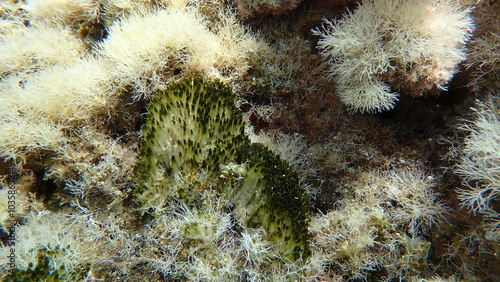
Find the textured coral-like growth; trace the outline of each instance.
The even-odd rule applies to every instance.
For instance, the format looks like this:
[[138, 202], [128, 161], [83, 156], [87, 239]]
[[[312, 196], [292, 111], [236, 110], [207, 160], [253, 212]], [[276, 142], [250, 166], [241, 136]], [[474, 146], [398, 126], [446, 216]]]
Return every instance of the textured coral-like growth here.
[[144, 142], [141, 149], [141, 160], [137, 170], [137, 176], [140, 187], [137, 193], [145, 208], [154, 207], [161, 210], [168, 199], [175, 198], [182, 201], [189, 207], [202, 207], [204, 201], [211, 201], [222, 196], [233, 209], [233, 213], [241, 225], [250, 228], [263, 228], [266, 232], [266, 239], [273, 243], [283, 256], [293, 260], [306, 257], [309, 253], [307, 223], [309, 209], [308, 202], [304, 195], [305, 191], [299, 186], [297, 174], [290, 170], [289, 165], [261, 144], [251, 144], [244, 132], [241, 112], [234, 105], [235, 98], [230, 88], [219, 82], [206, 82], [200, 79], [187, 79], [179, 83], [173, 84], [164, 91], [159, 91], [149, 106], [149, 113], [143, 130]]
[[419, 96], [433, 89], [442, 89], [456, 71], [458, 65], [465, 57], [463, 46], [468, 38], [473, 26], [468, 10], [462, 9], [451, 1], [413, 0], [366, 0], [357, 10], [336, 21], [326, 20], [323, 28], [313, 30], [314, 34], [320, 35], [319, 48], [330, 66], [329, 73], [336, 80], [339, 87], [339, 94], [344, 103], [354, 110], [364, 112], [378, 112], [393, 108], [398, 98], [396, 91], [415, 96]]

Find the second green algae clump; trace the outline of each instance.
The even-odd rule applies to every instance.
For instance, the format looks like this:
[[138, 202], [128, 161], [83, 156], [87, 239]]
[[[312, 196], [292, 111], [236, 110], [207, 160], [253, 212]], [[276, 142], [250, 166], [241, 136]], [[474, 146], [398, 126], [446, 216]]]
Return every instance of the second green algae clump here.
[[141, 149], [141, 158], [136, 172], [139, 185], [137, 195], [144, 208], [160, 210], [173, 201], [182, 201], [187, 207], [197, 210], [203, 205], [209, 204], [215, 198], [222, 199], [230, 209], [238, 223], [244, 228], [263, 229], [266, 234], [265, 239], [274, 244], [282, 257], [292, 260], [305, 259], [309, 254], [307, 222], [310, 208], [304, 189], [299, 186], [297, 174], [275, 154], [261, 144], [252, 144], [244, 132], [244, 126], [241, 112], [235, 105], [235, 96], [231, 88], [218, 81], [208, 82], [198, 78], [192, 78], [170, 85], [166, 90], [158, 91], [148, 107], [148, 112], [143, 129], [143, 143]]

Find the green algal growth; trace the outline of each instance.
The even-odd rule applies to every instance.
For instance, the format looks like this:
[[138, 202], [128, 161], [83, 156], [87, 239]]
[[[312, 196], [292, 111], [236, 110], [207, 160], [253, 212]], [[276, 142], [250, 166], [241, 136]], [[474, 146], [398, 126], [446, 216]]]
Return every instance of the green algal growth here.
[[261, 144], [247, 144], [239, 148], [236, 162], [247, 162], [245, 178], [233, 195], [232, 200], [236, 207], [234, 212], [243, 225], [252, 228], [264, 228], [267, 233], [267, 239], [272, 242], [280, 244], [280, 248], [293, 258], [297, 259], [301, 257], [306, 258], [309, 254], [307, 220], [310, 208], [304, 193], [299, 185], [297, 174], [291, 171], [287, 163]]
[[303, 190], [299, 185], [296, 173], [291, 170], [286, 162], [260, 144], [252, 144], [245, 134], [241, 111], [235, 107], [235, 96], [230, 88], [219, 81], [207, 82], [197, 77], [173, 84], [163, 91], [158, 91], [148, 107], [148, 112], [143, 130], [143, 143], [141, 149], [141, 157], [137, 170], [138, 189], [136, 194], [145, 209], [161, 210], [170, 201], [174, 199], [183, 201], [189, 207], [196, 208], [211, 201], [203, 201], [209, 197], [222, 197], [231, 210], [238, 223], [247, 228], [259, 228], [265, 230], [267, 240], [274, 244], [283, 257], [293, 260], [309, 256], [307, 221], [309, 210], [309, 204]]
[[158, 91], [148, 107], [148, 112], [145, 123], [142, 129], [143, 139], [141, 150], [141, 160], [137, 170], [140, 187], [138, 191], [146, 206], [161, 208], [170, 197], [174, 197], [187, 203], [192, 204], [199, 199], [194, 191], [185, 191], [193, 189], [188, 183], [194, 182], [202, 172], [208, 174], [207, 179], [217, 179], [219, 166], [227, 163], [234, 159], [238, 147], [248, 141], [245, 136], [241, 113], [235, 108], [233, 94], [230, 88], [219, 82], [207, 83], [200, 79], [187, 79], [179, 83], [173, 84], [164, 91]]

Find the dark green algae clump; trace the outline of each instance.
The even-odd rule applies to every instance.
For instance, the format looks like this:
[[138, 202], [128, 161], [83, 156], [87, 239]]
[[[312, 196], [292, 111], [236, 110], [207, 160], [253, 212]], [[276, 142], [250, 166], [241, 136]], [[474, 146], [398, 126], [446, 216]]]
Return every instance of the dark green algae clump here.
[[[307, 227], [310, 204], [303, 188], [299, 186], [297, 174], [291, 169], [287, 163], [261, 144], [252, 144], [244, 132], [244, 126], [241, 112], [235, 105], [235, 96], [231, 89], [220, 81], [208, 82], [200, 78], [190, 78], [171, 85], [165, 90], [159, 90], [149, 105], [145, 123], [142, 130], [143, 140], [140, 159], [136, 171], [138, 186], [136, 194], [145, 210], [160, 209], [173, 200], [183, 201], [187, 206], [195, 208], [206, 203], [201, 197], [220, 197], [232, 207], [231, 211], [239, 224], [246, 228], [259, 228], [265, 230], [267, 240], [274, 244], [282, 257], [294, 261], [307, 258], [310, 254]], [[204, 173], [206, 181], [188, 181], [196, 179], [196, 175]]]

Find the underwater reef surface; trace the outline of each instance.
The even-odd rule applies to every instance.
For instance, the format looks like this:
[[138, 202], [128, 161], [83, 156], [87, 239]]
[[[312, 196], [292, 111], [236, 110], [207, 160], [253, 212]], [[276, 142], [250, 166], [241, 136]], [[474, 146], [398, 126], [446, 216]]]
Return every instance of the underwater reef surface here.
[[491, 0], [293, 0], [206, 0], [1, 0], [0, 11], [0, 281], [480, 281], [500, 281], [500, 110], [499, 106], [500, 40], [500, 2]]

